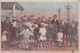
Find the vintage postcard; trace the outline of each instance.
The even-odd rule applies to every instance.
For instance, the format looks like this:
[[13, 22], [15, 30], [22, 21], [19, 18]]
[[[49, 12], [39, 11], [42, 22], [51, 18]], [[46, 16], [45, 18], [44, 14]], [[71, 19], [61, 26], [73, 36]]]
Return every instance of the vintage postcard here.
[[54, 53], [56, 53], [61, 51], [70, 51], [66, 53], [77, 53], [73, 51], [78, 51], [79, 49], [79, 42], [78, 27], [79, 23], [78, 12], [78, 5], [80, 5], [76, 2], [2, 2], [0, 3], [1, 5], [1, 10], [0, 8], [1, 14], [0, 13], [1, 17], [1, 52], [8, 51], [18, 51], [31, 52], [33, 51], [35, 53], [34, 51], [38, 52], [37, 53], [41, 51], [45, 52], [46, 50], [46, 52], [53, 51], [51, 52], [58, 51]]

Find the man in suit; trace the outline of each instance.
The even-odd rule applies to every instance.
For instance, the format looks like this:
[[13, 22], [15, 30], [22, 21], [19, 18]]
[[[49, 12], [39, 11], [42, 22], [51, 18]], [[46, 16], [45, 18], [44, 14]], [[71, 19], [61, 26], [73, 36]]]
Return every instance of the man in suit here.
[[57, 15], [54, 15], [53, 18], [50, 23], [52, 27], [53, 31], [52, 29], [53, 35], [53, 40], [56, 44], [57, 37], [56, 39], [57, 35], [57, 34], [59, 26], [59, 20], [57, 19]]
[[11, 44], [15, 38], [15, 33], [16, 33], [11, 21], [9, 16], [7, 16], [5, 21], [4, 22], [4, 30], [7, 31], [7, 35], [6, 33], [7, 37], [6, 35], [7, 39], [7, 45], [9, 48]]
[[70, 47], [70, 31], [71, 27], [70, 22], [68, 19], [66, 23], [65, 21], [64, 28], [64, 39], [66, 40], [64, 44], [68, 44]]
[[50, 23], [53, 25], [54, 23], [58, 26], [56, 27], [59, 28], [59, 20], [57, 19], [57, 15], [54, 15], [53, 18]]

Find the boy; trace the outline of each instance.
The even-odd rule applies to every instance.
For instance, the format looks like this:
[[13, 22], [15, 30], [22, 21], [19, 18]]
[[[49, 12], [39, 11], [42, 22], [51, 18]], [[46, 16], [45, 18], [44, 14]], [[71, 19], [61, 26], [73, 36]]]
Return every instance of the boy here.
[[39, 37], [39, 28], [37, 24], [35, 24], [34, 35], [35, 42], [38, 47], [39, 43], [38, 45], [39, 41], [39, 39], [38, 41]]

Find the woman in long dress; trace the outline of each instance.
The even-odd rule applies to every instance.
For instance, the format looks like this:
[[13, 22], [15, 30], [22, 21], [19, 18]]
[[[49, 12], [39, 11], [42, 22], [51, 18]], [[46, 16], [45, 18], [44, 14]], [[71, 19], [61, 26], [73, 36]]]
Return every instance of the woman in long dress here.
[[77, 32], [77, 28], [75, 24], [76, 23], [72, 23], [72, 25], [70, 26], [72, 26], [70, 30], [70, 37], [71, 35], [70, 39], [71, 37], [70, 44], [71, 44], [70, 47], [74, 41], [75, 42], [76, 42]]

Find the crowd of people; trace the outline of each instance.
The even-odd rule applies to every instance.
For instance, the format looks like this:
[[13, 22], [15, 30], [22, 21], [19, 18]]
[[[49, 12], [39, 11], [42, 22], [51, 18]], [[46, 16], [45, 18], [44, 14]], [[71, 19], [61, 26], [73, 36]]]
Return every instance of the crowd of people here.
[[61, 47], [65, 44], [68, 44], [66, 45], [71, 46], [73, 42], [77, 43], [77, 38], [78, 38], [77, 34], [78, 28], [77, 30], [78, 24], [77, 22], [76, 24], [76, 22], [72, 20], [72, 22], [70, 19], [66, 19], [66, 21], [65, 21], [62, 19], [57, 19], [57, 17], [59, 16], [55, 15], [51, 18], [50, 17], [48, 18], [43, 18], [39, 17], [35, 19], [33, 19], [30, 17], [24, 18], [26, 19], [21, 18], [17, 19], [18, 18], [12, 19], [8, 16], [5, 18], [7, 19], [1, 22], [2, 23], [1, 27], [2, 25], [2, 47], [8, 46], [6, 47], [10, 48], [9, 47], [14, 45], [19, 47], [22, 48], [22, 47], [26, 49], [26, 50], [30, 48], [32, 48], [30, 47], [34, 44], [33, 43], [37, 46], [44, 47], [46, 43], [47, 46], [49, 43], [54, 43], [56, 47], [57, 46]]

